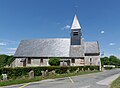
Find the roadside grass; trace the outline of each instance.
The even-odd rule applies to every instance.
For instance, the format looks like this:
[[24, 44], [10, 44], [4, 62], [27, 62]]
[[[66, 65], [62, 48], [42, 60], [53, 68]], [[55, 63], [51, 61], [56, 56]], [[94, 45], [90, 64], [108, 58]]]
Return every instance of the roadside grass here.
[[77, 76], [80, 75], [94, 73], [99, 72], [101, 71], [80, 71], [82, 72], [74, 73], [76, 72], [70, 73], [60, 74], [50, 75], [46, 77], [38, 76], [33, 77], [35, 78], [30, 79], [27, 77], [22, 78], [22, 76], [20, 79], [20, 77], [16, 79], [11, 79], [7, 81], [2, 81], [0, 82], [0, 86], [6, 86], [15, 84], [19, 84], [26, 83], [39, 81], [47, 79], [50, 79], [61, 78], [73, 76]]
[[110, 88], [120, 88], [120, 76], [114, 81], [113, 81]]

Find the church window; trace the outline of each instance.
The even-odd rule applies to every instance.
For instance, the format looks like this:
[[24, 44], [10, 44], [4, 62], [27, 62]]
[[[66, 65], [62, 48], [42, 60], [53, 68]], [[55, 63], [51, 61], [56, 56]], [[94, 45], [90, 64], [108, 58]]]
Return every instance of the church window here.
[[43, 58], [41, 58], [40, 61], [40, 63], [43, 63]]
[[80, 64], [84, 64], [84, 59], [80, 59]]
[[90, 65], [92, 65], [92, 58], [90, 58]]
[[75, 36], [78, 35], [78, 32], [73, 32], [74, 37]]
[[31, 64], [31, 58], [28, 58], [28, 64]]
[[75, 63], [75, 58], [72, 58], [71, 61], [73, 63]]

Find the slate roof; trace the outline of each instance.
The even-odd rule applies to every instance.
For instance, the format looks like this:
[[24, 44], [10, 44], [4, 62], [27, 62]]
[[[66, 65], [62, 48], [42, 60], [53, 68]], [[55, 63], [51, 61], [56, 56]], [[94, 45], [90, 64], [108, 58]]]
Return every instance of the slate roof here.
[[99, 47], [97, 42], [86, 42], [82, 44], [84, 45], [70, 45], [70, 38], [55, 38], [51, 39], [42, 39], [26, 40], [22, 40], [19, 45], [14, 55], [14, 57], [83, 57], [84, 55], [84, 53], [99, 53]]
[[85, 53], [89, 54], [90, 52], [90, 54], [99, 53], [100, 52], [99, 47], [99, 46], [98, 42], [85, 42]]
[[84, 55], [84, 45], [71, 45], [70, 47], [70, 51], [69, 56], [72, 57], [83, 57]]

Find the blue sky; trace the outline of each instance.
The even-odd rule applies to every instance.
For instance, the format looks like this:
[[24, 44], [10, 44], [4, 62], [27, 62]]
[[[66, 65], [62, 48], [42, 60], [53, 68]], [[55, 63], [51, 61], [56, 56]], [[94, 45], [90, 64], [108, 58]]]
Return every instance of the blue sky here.
[[71, 37], [70, 36], [70, 29], [75, 13], [75, 8], [77, 8], [77, 12], [76, 13], [78, 17], [80, 23], [82, 27], [82, 32], [85, 39], [85, 41], [99, 41], [101, 53], [103, 50], [106, 56], [113, 55], [120, 57], [120, 38], [119, 40], [120, 34], [120, 0], [0, 0], [0, 54], [14, 54], [15, 51], [17, 47], [20, 42], [20, 40], [27, 39], [51, 38]]

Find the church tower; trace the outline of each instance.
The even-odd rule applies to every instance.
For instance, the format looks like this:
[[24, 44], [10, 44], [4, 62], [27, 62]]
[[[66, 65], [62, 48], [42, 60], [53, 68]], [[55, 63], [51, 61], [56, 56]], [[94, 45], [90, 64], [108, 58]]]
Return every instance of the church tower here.
[[71, 29], [71, 45], [81, 45], [81, 38], [82, 34], [81, 31], [81, 27], [78, 20], [77, 16], [75, 14], [74, 18]]

